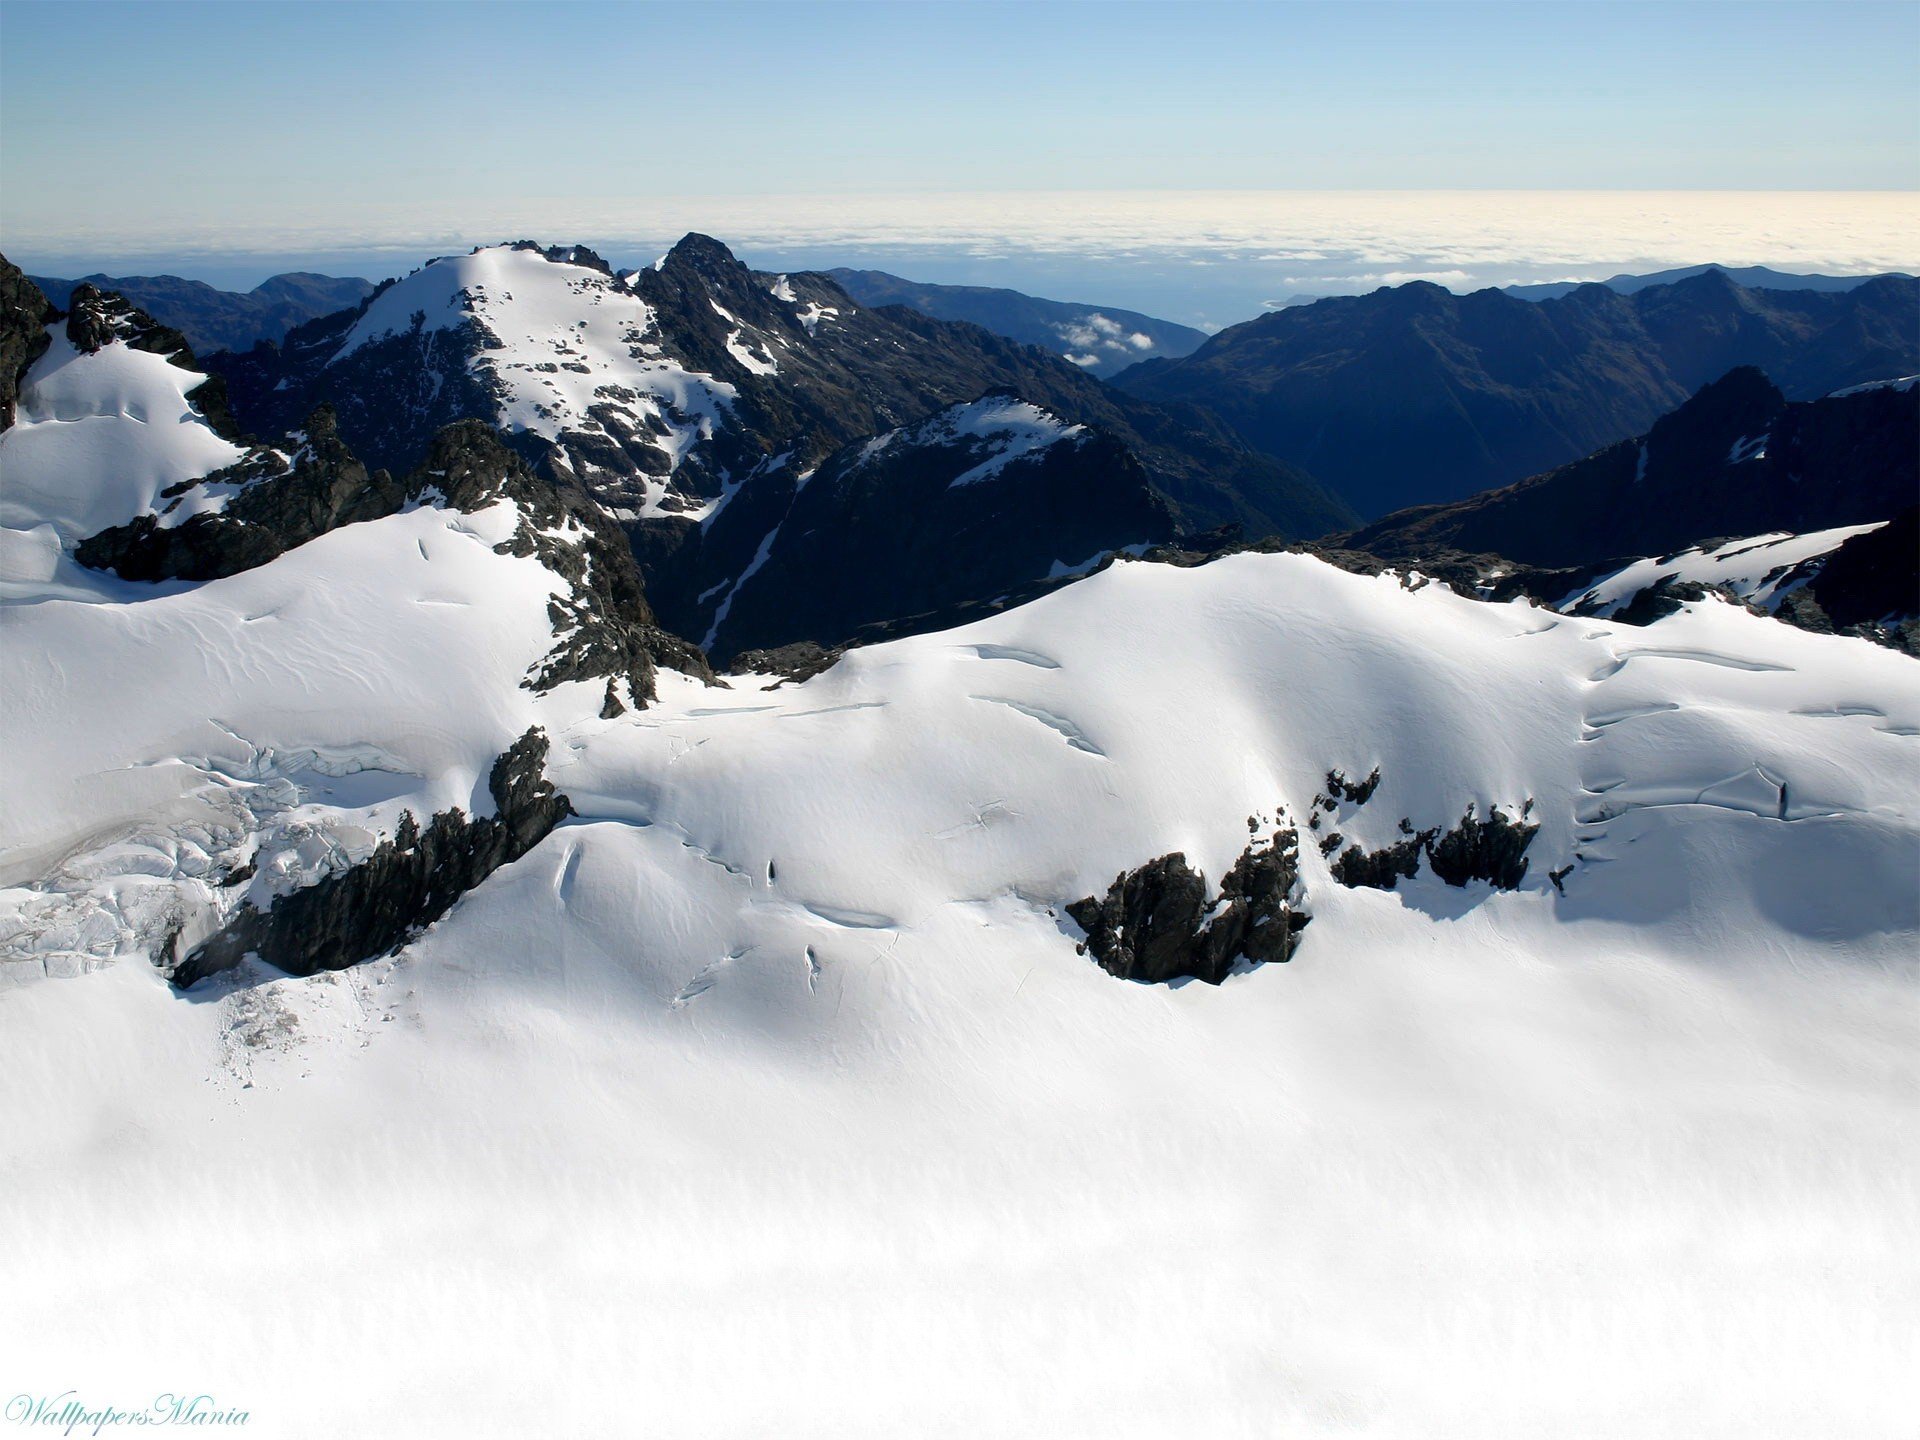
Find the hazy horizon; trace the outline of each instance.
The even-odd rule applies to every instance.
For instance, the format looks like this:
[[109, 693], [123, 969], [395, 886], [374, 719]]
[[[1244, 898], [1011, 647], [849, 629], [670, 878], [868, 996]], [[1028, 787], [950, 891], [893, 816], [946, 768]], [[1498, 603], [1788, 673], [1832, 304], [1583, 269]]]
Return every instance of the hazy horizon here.
[[564, 200], [492, 207], [465, 222], [443, 217], [436, 225], [392, 213], [283, 214], [250, 227], [151, 229], [138, 246], [80, 233], [35, 238], [0, 230], [0, 248], [32, 274], [172, 274], [236, 290], [293, 268], [386, 279], [440, 255], [516, 238], [593, 246], [621, 266], [648, 264], [689, 229], [712, 233], [758, 269], [876, 268], [927, 282], [1002, 286], [1057, 298], [1126, 308], [1213, 329], [1303, 295], [1354, 293], [1419, 278], [1454, 289], [1612, 276], [1706, 263], [1835, 274], [1920, 270], [1920, 192], [1331, 191], [1055, 192], [839, 196], [663, 197], [621, 204]]

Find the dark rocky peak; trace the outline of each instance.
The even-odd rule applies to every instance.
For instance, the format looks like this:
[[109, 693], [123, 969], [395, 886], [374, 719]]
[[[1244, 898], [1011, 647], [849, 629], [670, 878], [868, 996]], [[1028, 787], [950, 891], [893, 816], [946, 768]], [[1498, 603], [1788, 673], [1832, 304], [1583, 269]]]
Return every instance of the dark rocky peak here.
[[1458, 308], [1460, 297], [1444, 287], [1429, 281], [1410, 281], [1398, 286], [1381, 288], [1376, 294], [1388, 297], [1390, 309], [1393, 313], [1412, 315], [1445, 313]]
[[752, 272], [736, 258], [727, 246], [713, 237], [696, 232], [689, 232], [669, 250], [659, 266], [657, 273], [670, 274], [681, 271], [689, 271], [710, 280], [730, 281], [749, 278]]
[[536, 252], [552, 263], [574, 265], [595, 270], [611, 278], [616, 274], [609, 262], [589, 247], [579, 245], [561, 246], [542, 246], [531, 240], [513, 241], [510, 247], [514, 250]]
[[1701, 389], [1673, 412], [1656, 422], [1643, 442], [1645, 457], [1642, 479], [1658, 470], [1659, 476], [1684, 485], [1688, 476], [1703, 477], [1714, 473], [1735, 458], [1744, 441], [1755, 455], [1764, 448], [1764, 440], [1787, 407], [1786, 398], [1759, 368], [1742, 365]]
[[[759, 275], [737, 259], [726, 246], [711, 237], [695, 233], [687, 235], [668, 252], [657, 268], [639, 271], [630, 278], [635, 291], [668, 311], [676, 336], [687, 331], [724, 338], [741, 324], [798, 338], [803, 333], [792, 304], [772, 294], [772, 277]], [[723, 374], [740, 368], [724, 350], [711, 361]], [[715, 311], [716, 304], [734, 318], [730, 321]]]
[[1673, 282], [1670, 288], [1673, 296], [1707, 300], [1737, 300], [1746, 293], [1746, 288], [1741, 285], [1721, 267], [1714, 264], [1695, 274]]
[[85, 282], [75, 286], [65, 322], [68, 340], [82, 353], [94, 353], [113, 341], [121, 341], [135, 348], [184, 359], [183, 368], [197, 368], [185, 338], [179, 331], [166, 327], [122, 296]]
[[437, 489], [452, 508], [470, 512], [494, 503], [515, 481], [519, 490], [531, 492], [552, 487], [531, 475], [523, 458], [503, 443], [498, 433], [483, 421], [470, 419], [456, 422], [436, 432], [421, 467], [414, 473], [424, 489]]
[[0, 432], [10, 427], [15, 419], [19, 386], [28, 370], [51, 343], [47, 328], [58, 313], [44, 295], [19, 268], [0, 255]]

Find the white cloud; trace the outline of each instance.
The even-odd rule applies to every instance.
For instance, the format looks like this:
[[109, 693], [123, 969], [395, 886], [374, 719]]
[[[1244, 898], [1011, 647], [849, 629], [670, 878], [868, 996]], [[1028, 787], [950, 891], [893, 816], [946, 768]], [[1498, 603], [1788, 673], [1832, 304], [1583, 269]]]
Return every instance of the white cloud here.
[[1463, 269], [1445, 270], [1399, 270], [1343, 275], [1328, 275], [1301, 277], [1302, 284], [1342, 287], [1369, 286], [1397, 286], [1417, 281], [1423, 281], [1449, 287], [1458, 287], [1476, 284], [1476, 276]]
[[1920, 192], [1074, 192], [649, 198], [643, 203], [569, 199], [462, 211], [316, 205], [304, 211], [265, 210], [253, 225], [210, 226], [192, 214], [127, 216], [109, 187], [96, 205], [76, 203], [44, 216], [9, 216], [7, 252], [105, 256], [258, 254], [387, 249], [423, 256], [514, 236], [593, 241], [633, 254], [652, 253], [690, 229], [712, 233], [744, 251], [854, 253], [934, 251], [1029, 260], [1111, 261], [1166, 270], [1188, 267], [1337, 267], [1376, 284], [1417, 277], [1472, 287], [1552, 274], [1593, 278], [1702, 262], [1846, 273], [1920, 269]]

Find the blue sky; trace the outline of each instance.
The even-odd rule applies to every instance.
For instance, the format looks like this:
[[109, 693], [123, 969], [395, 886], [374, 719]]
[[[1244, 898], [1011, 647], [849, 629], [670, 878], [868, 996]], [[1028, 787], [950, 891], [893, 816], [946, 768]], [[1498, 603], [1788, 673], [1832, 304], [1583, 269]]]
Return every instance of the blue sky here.
[[610, 4], [62, 4], [9, 0], [0, 11], [0, 245], [11, 253], [105, 257], [228, 249], [307, 255], [455, 241], [528, 216], [573, 227], [565, 238], [634, 230], [586, 218], [685, 197], [826, 196], [896, 192], [1415, 189], [1920, 190], [1920, 4], [1423, 4], [894, 3]]

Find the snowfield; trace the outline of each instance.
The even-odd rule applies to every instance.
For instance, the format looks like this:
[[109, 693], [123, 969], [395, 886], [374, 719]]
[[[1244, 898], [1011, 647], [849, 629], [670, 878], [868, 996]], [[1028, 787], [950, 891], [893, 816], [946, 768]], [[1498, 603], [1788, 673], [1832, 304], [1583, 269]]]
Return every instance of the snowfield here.
[[[333, 532], [230, 579], [149, 588], [84, 576], [46, 534], [150, 504], [148, 482], [75, 510], [14, 479], [20, 429], [1, 448], [12, 572], [0, 618], [0, 1090], [0, 1256], [8, 1394], [50, 1384], [120, 1404], [188, 1386], [250, 1411], [249, 1435], [1108, 1436], [1906, 1437], [1920, 1409], [1911, 1342], [1919, 1253], [1920, 666], [1861, 640], [1810, 634], [1710, 599], [1644, 629], [1337, 570], [1305, 555], [1244, 554], [1191, 569], [1125, 561], [986, 622], [855, 651], [805, 684], [737, 677], [717, 688], [662, 670], [656, 706], [602, 719], [599, 683], [521, 686], [548, 646], [552, 571], [493, 549], [517, 524], [511, 502], [469, 516], [428, 506]], [[355, 863], [409, 811], [486, 810], [489, 762], [534, 724], [576, 815], [393, 956], [303, 979], [251, 965], [176, 992], [148, 954], [177, 925], [190, 943], [231, 912]], [[1122, 982], [1079, 953], [1066, 905], [1175, 850], [1218, 885], [1251, 829], [1296, 823], [1308, 926], [1296, 957], [1208, 985]], [[1528, 804], [1537, 831], [1520, 888], [1447, 887], [1426, 866], [1391, 892], [1337, 884], [1319, 839], [1366, 847]], [[1371, 798], [1316, 807], [1329, 775], [1379, 771]]]
[[194, 411], [189, 395], [206, 377], [172, 365], [165, 356], [135, 349], [117, 340], [90, 354], [78, 351], [59, 327], [53, 327], [49, 350], [36, 362], [15, 423], [0, 436], [0, 526], [22, 532], [49, 523], [68, 550], [80, 539], [155, 507], [161, 490], [236, 463], [246, 452], [214, 432]]

